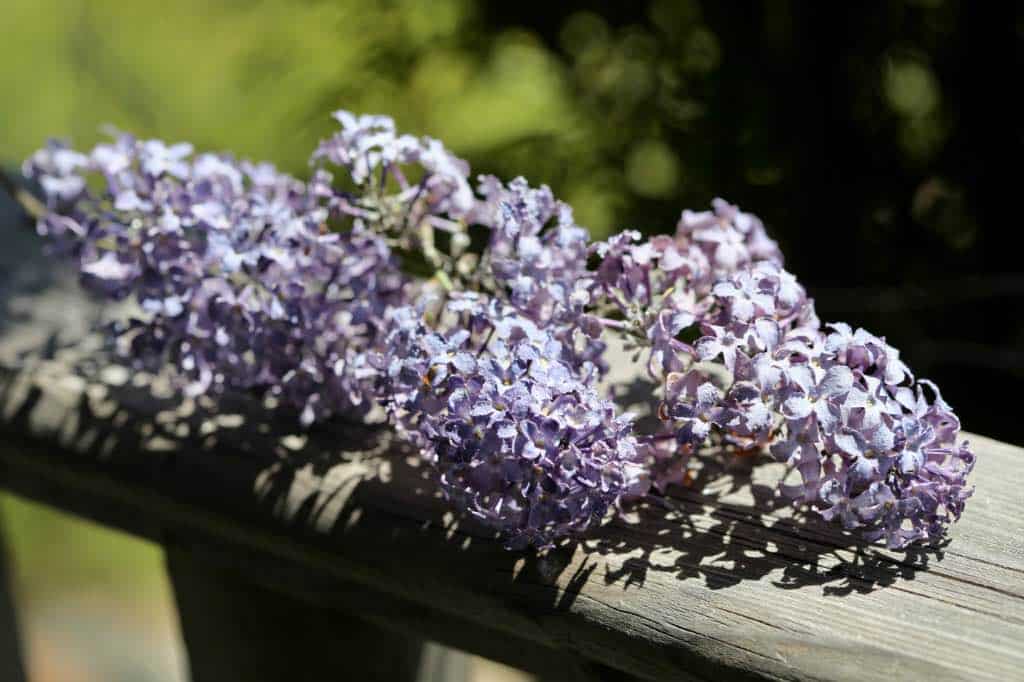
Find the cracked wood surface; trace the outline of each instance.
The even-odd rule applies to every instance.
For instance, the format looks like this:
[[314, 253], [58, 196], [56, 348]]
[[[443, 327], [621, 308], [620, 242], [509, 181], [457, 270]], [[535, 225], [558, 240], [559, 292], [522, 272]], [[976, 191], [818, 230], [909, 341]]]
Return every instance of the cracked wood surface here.
[[0, 226], [6, 246], [0, 261], [0, 486], [173, 546], [268, 587], [322, 606], [353, 612], [380, 625], [442, 641], [556, 679], [613, 678], [612, 669], [657, 680], [766, 679], [1024, 679], [1024, 449], [969, 435], [978, 453], [974, 497], [944, 548], [898, 553], [857, 545], [833, 528], [794, 513], [771, 495], [779, 469], [775, 464], [710, 456], [693, 487], [664, 505], [641, 505], [573, 545], [541, 557], [504, 551], [493, 538], [449, 514], [426, 473], [385, 428], [335, 422], [303, 433], [292, 418], [244, 396], [184, 401], [168, 388], [166, 380], [109, 363], [91, 329], [107, 313], [80, 295], [73, 280], [40, 255], [40, 242], [20, 226]]

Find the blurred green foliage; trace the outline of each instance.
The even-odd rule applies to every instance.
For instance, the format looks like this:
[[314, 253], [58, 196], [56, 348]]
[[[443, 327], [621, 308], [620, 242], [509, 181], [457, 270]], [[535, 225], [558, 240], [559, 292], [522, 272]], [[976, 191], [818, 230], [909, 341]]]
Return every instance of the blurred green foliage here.
[[[701, 206], [717, 193], [765, 198], [798, 188], [805, 142], [819, 154], [822, 140], [800, 139], [800, 120], [829, 96], [850, 113], [822, 110], [819, 120], [850, 118], [863, 142], [887, 144], [903, 170], [924, 170], [941, 154], [956, 125], [956, 111], [934, 68], [961, 17], [960, 2], [909, 0], [846, 12], [860, 23], [861, 45], [847, 45], [837, 30], [827, 55], [811, 30], [840, 26], [815, 8], [783, 2], [734, 8], [693, 0], [661, 0], [588, 10], [586, 3], [505, 5], [458, 0], [392, 0], [379, 3], [275, 0], [243, 1], [5, 0], [0, 28], [0, 89], [9, 105], [0, 107], [0, 157], [20, 159], [50, 136], [69, 137], [82, 148], [96, 142], [104, 123], [129, 131], [273, 162], [300, 175], [313, 144], [333, 128], [328, 113], [337, 108], [394, 115], [402, 129], [439, 137], [480, 171], [547, 182], [576, 209], [579, 220], [599, 236], [622, 227], [669, 230], [682, 203]], [[878, 239], [889, 230], [884, 219], [893, 205], [864, 209], [863, 236]], [[766, 204], [775, 221], [799, 219], [778, 200]], [[834, 93], [806, 91], [803, 85], [825, 86], [837, 73], [846, 79]], [[962, 236], [948, 243], [963, 249], [972, 242]], [[814, 73], [820, 59], [833, 73]], [[957, 220], [971, 224], [975, 218], [966, 211]]]
[[607, 234], [621, 217], [631, 193], [641, 197], [670, 198], [686, 176], [680, 157], [661, 137], [665, 125], [684, 128], [702, 113], [699, 102], [683, 94], [687, 80], [712, 71], [720, 60], [717, 37], [700, 23], [700, 10], [694, 2], [655, 2], [649, 7], [650, 26], [614, 27], [593, 11], [573, 11], [560, 24], [556, 45], [546, 45], [536, 33], [516, 26], [488, 27], [480, 6], [463, 0], [381, 2], [212, 2], [197, 0], [163, 3], [110, 0], [6, 0], [0, 31], [0, 92], [18, 105], [0, 107], [0, 155], [20, 159], [50, 136], [68, 137], [82, 147], [98, 141], [105, 122], [140, 135], [193, 141], [201, 148], [231, 150], [242, 156], [269, 160], [300, 174], [313, 144], [333, 128], [327, 114], [336, 108], [392, 114], [403, 129], [439, 137], [480, 170], [552, 183], [576, 208], [580, 220], [599, 234]]
[[[328, 115], [335, 108], [394, 115], [402, 129], [441, 138], [478, 171], [548, 183], [576, 209], [578, 219], [599, 237], [626, 226], [654, 232], [671, 229], [682, 205], [703, 206], [718, 192], [737, 199], [775, 197], [798, 183], [800, 153], [778, 116], [815, 106], [814, 92], [802, 103], [769, 83], [800, 83], [778, 69], [813, 68], [804, 61], [819, 50], [793, 27], [826, 21], [807, 8], [777, 2], [744, 12], [694, 0], [666, 0], [589, 10], [584, 3], [503, 5], [457, 0], [393, 0], [378, 3], [274, 0], [242, 1], [6, 0], [0, 25], [0, 92], [11, 105], [0, 107], [0, 157], [19, 160], [50, 136], [65, 137], [84, 148], [99, 140], [104, 123], [132, 132], [272, 161], [293, 173], [304, 174], [309, 150], [334, 127]], [[863, 132], [899, 149], [900, 163], [915, 168], [932, 162], [950, 136], [953, 115], [929, 55], [957, 24], [957, 3], [915, 0], [887, 5], [865, 34], [865, 49], [851, 50], [842, 65], [851, 115]], [[878, 237], [878, 223], [870, 218], [860, 229]], [[795, 219], [783, 205], [770, 220]]]
[[271, 160], [294, 172], [303, 172], [310, 150], [334, 126], [328, 115], [336, 108], [393, 114], [404, 129], [440, 136], [463, 155], [483, 156], [521, 139], [563, 134], [573, 129], [576, 114], [566, 96], [565, 72], [527, 33], [511, 30], [489, 38], [484, 60], [467, 47], [473, 36], [474, 8], [464, 1], [446, 0], [375, 3], [211, 2], [196, 0], [168, 3], [109, 1], [7, 0], [0, 29], [0, 53], [8, 67], [0, 68], [0, 91], [18, 105], [0, 107], [0, 154], [20, 159], [49, 136], [66, 136], [83, 146], [95, 143], [105, 122], [141, 135], [193, 141], [201, 148], [231, 150], [242, 156]]
[[144, 602], [163, 584], [162, 570], [163, 561], [160, 549], [151, 543], [135, 540], [122, 533], [9, 494], [0, 494], [0, 530], [11, 556], [13, 580], [25, 607], [32, 608], [44, 601], [65, 593], [107, 589], [116, 586], [120, 599]]

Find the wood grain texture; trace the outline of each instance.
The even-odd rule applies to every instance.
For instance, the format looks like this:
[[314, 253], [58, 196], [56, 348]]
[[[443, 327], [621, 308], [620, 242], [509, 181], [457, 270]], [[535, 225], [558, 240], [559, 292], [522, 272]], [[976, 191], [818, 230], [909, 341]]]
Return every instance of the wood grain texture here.
[[975, 495], [945, 548], [898, 553], [857, 545], [835, 529], [797, 515], [771, 495], [777, 466], [710, 454], [696, 484], [666, 504], [644, 504], [573, 545], [543, 556], [505, 551], [486, 533], [451, 516], [426, 473], [386, 429], [337, 422], [301, 433], [294, 420], [244, 396], [183, 401], [159, 378], [107, 364], [87, 328], [99, 313], [59, 279], [33, 290], [15, 289], [7, 298], [22, 317], [13, 325], [0, 321], [0, 485], [110, 524], [231, 563], [249, 579], [324, 607], [354, 611], [372, 622], [425, 636], [558, 679], [616, 679], [616, 670], [652, 680], [771, 679], [814, 680], [936, 679], [1024, 679], [1024, 450], [972, 435], [978, 455]]

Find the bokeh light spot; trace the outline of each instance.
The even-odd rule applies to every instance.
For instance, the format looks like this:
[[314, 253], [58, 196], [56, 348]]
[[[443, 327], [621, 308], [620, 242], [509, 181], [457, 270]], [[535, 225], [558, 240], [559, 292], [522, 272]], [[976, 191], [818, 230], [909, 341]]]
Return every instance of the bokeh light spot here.
[[626, 179], [631, 189], [641, 196], [658, 198], [671, 195], [676, 188], [679, 177], [679, 162], [675, 154], [664, 142], [654, 139], [640, 141], [631, 149], [626, 162]]

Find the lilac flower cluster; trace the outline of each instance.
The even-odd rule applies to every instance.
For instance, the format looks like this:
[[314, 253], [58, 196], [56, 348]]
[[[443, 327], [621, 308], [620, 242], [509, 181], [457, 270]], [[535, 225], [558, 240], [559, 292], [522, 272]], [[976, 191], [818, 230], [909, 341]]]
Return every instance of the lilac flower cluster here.
[[[280, 173], [272, 167], [123, 135], [83, 155], [55, 142], [26, 161], [24, 173], [40, 182], [50, 210], [38, 228], [77, 263], [84, 285], [110, 298], [132, 297], [142, 309], [118, 338], [137, 363], [172, 363], [192, 393], [240, 388], [272, 394], [298, 410], [305, 424], [340, 413], [361, 414], [379, 402], [437, 472], [442, 489], [454, 506], [503, 533], [511, 547], [548, 547], [599, 522], [624, 501], [685, 481], [690, 459], [707, 445], [775, 455], [800, 481], [779, 483], [782, 493], [871, 540], [883, 538], [891, 548], [940, 537], [963, 510], [974, 455], [959, 438], [959, 423], [932, 383], [916, 380], [885, 339], [837, 323], [823, 328], [803, 287], [783, 267], [782, 255], [757, 218], [717, 198], [708, 212], [684, 211], [675, 233], [645, 239], [630, 230], [596, 244], [549, 189], [483, 175], [473, 187], [468, 166], [434, 139], [398, 134], [391, 118], [336, 113], [341, 130], [314, 149], [308, 183]], [[643, 353], [647, 372], [661, 387], [657, 431], [634, 435], [632, 419], [599, 393], [607, 334], [618, 334]], [[484, 229], [487, 239], [474, 249], [470, 229]]]
[[[311, 162], [317, 169], [311, 182], [312, 193], [324, 199], [333, 212], [353, 217], [361, 224], [371, 225], [376, 233], [387, 237], [390, 244], [402, 250], [420, 252], [430, 266], [449, 272], [460, 264], [462, 272], [470, 270], [475, 263], [465, 260], [459, 261], [469, 243], [465, 220], [479, 205], [468, 182], [469, 167], [466, 162], [454, 156], [437, 139], [398, 134], [392, 119], [385, 116], [355, 116], [345, 110], [334, 114], [342, 129], [321, 143], [311, 156]], [[344, 169], [351, 186], [340, 189], [329, 169], [332, 165]], [[435, 236], [438, 232], [446, 235], [450, 244], [447, 254], [438, 247]]]
[[593, 250], [587, 230], [575, 223], [571, 207], [555, 199], [549, 187], [531, 188], [524, 178], [516, 178], [506, 186], [493, 176], [485, 176], [480, 179], [479, 193], [483, 198], [471, 217], [474, 222], [488, 228], [490, 236], [483, 268], [478, 271], [478, 288], [488, 290], [536, 324], [547, 329], [561, 342], [580, 373], [587, 376], [606, 371], [603, 355], [607, 344], [600, 339], [604, 328], [586, 311], [592, 306], [596, 283], [593, 272], [588, 270], [588, 260]]
[[382, 238], [358, 221], [345, 234], [325, 229], [329, 213], [304, 183], [280, 173], [269, 164], [256, 165], [213, 154], [192, 155], [192, 147], [120, 135], [110, 144], [99, 144], [86, 156], [54, 142], [25, 162], [25, 174], [40, 181], [52, 212], [39, 222], [39, 229], [77, 262], [84, 286], [114, 299], [133, 296], [143, 312], [119, 338], [135, 361], [151, 364], [170, 360], [187, 382], [186, 391], [194, 395], [226, 389], [264, 389], [299, 408], [305, 423], [337, 412], [364, 411], [368, 406], [364, 356], [380, 331], [383, 312], [401, 298], [406, 279]]
[[653, 481], [659, 488], [680, 480], [685, 470], [679, 462], [711, 441], [742, 450], [768, 449], [802, 478], [799, 485], [780, 484], [781, 491], [870, 540], [884, 538], [889, 547], [901, 548], [916, 540], [939, 540], [949, 523], [958, 518], [971, 491], [965, 482], [975, 460], [966, 443], [958, 442], [959, 422], [930, 382], [916, 382], [895, 348], [870, 333], [837, 323], [823, 330], [809, 298], [794, 277], [783, 269], [777, 246], [766, 237], [759, 222], [723, 202], [716, 202], [714, 214], [684, 213], [675, 239], [659, 237], [638, 244], [637, 235], [625, 233], [598, 247], [604, 256], [598, 278], [608, 300], [649, 347], [648, 372], [665, 387], [658, 414], [670, 439], [655, 434], [641, 444], [651, 459]]
[[[663, 430], [642, 439], [641, 447], [648, 459], [653, 483], [659, 489], [685, 481], [688, 457], [711, 435], [712, 418], [722, 412], [717, 398], [709, 402], [712, 391], [731, 381], [732, 360], [744, 334], [740, 328], [727, 329], [724, 325], [704, 326], [713, 320], [714, 292], [731, 275], [753, 263], [780, 266], [783, 260], [776, 244], [768, 238], [761, 221], [718, 198], [709, 212], [684, 211], [674, 236], [659, 235], [643, 242], [638, 232], [626, 231], [592, 247], [601, 260], [596, 273], [595, 313], [604, 315], [600, 323], [627, 333], [634, 344], [647, 350], [647, 373], [664, 387], [664, 398], [658, 408]], [[725, 367], [700, 361], [694, 344], [698, 339], [708, 352], [714, 346], [720, 348]]]
[[443, 308], [443, 323], [430, 328], [412, 308], [398, 309], [381, 368], [389, 383], [390, 406], [440, 473], [441, 489], [460, 508], [504, 533], [510, 547], [548, 547], [561, 537], [577, 533], [602, 520], [623, 496], [643, 491], [644, 472], [638, 458], [630, 415], [616, 415], [614, 403], [599, 396], [592, 382], [580, 377], [572, 354], [549, 332], [509, 306], [471, 294], [453, 297]]

